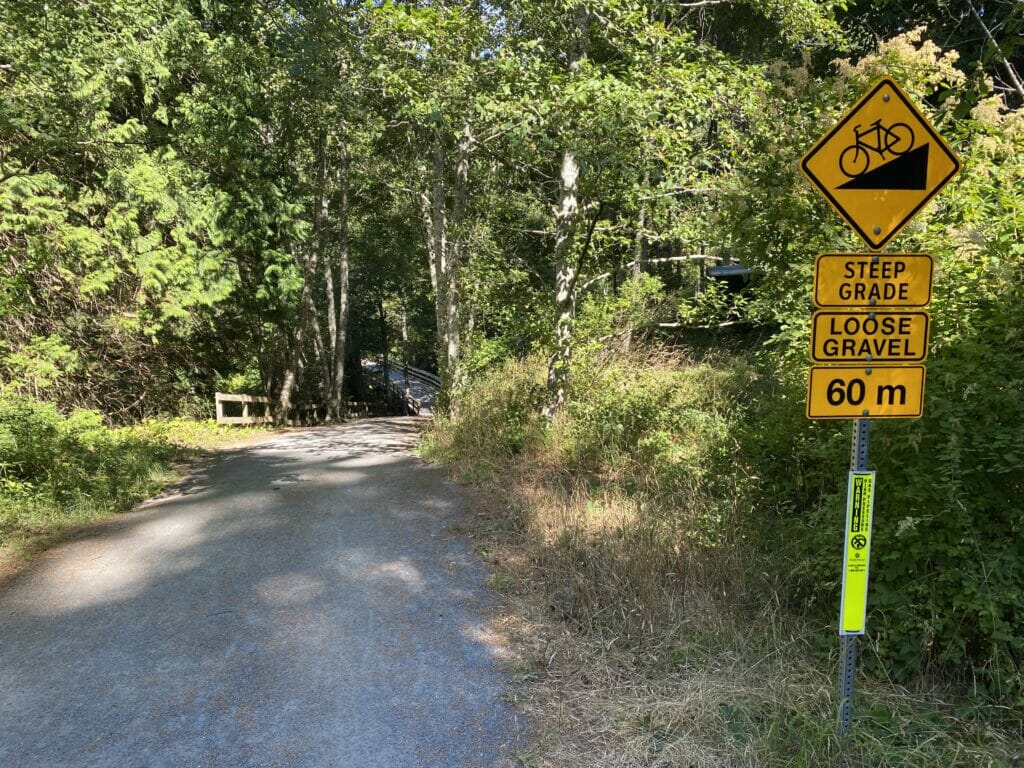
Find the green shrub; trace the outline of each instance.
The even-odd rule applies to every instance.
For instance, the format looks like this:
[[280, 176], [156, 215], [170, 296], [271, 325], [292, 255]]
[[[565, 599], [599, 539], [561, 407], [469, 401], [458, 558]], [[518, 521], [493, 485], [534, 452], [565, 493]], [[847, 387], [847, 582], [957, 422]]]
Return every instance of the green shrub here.
[[977, 683], [998, 696], [1016, 695], [1024, 705], [1024, 440], [1024, 359], [992, 347], [980, 359], [952, 350], [929, 364], [925, 419], [879, 429], [875, 464], [880, 476], [874, 567], [873, 622], [880, 651], [904, 677], [940, 665], [952, 670], [971, 666]]
[[481, 375], [461, 392], [458, 409], [448, 416], [437, 416], [431, 429], [425, 437], [423, 448], [426, 455], [456, 466], [459, 473], [466, 478], [479, 479], [500, 467], [502, 462], [543, 442], [545, 431], [543, 419], [540, 414], [545, 395], [543, 369], [539, 361], [508, 361]]
[[230, 430], [207, 422], [194, 422], [183, 419], [152, 420], [134, 427], [108, 428], [98, 412], [78, 409], [65, 417], [52, 405], [8, 393], [0, 395], [0, 548], [52, 535], [66, 527], [128, 508], [155, 492], [166, 479], [173, 462], [193, 455], [196, 448], [209, 447], [232, 437]]
[[54, 406], [28, 399], [2, 396], [0, 400], [0, 470], [6, 480], [18, 482], [28, 488], [37, 486], [48, 480], [57, 449], [59, 430], [62, 419]]
[[[929, 363], [924, 419], [873, 423], [870, 466], [878, 471], [867, 632], [878, 652], [867, 659], [883, 674], [905, 682], [927, 672], [968, 677], [971, 684], [1006, 700], [1022, 696], [1021, 666], [1024, 661], [1024, 556], [1022, 514], [1024, 499], [1021, 429], [1024, 419], [1024, 359], [989, 349], [982, 354], [993, 366], [986, 370], [952, 349]], [[742, 461], [759, 476], [743, 526], [750, 540], [769, 555], [764, 561], [784, 585], [791, 606], [833, 626], [838, 612], [842, 538], [851, 429], [850, 422], [808, 422], [804, 416], [801, 385], [778, 382], [775, 395], [759, 401], [738, 430]]]
[[797, 161], [848, 104], [885, 73], [897, 77], [963, 159], [963, 172], [902, 232], [894, 250], [933, 254], [936, 265], [924, 416], [920, 420], [875, 424], [871, 463], [878, 477], [868, 628], [881, 672], [905, 682], [930, 672], [959, 675], [987, 691], [1024, 705], [1024, 550], [1021, 546], [1024, 470], [1024, 244], [1024, 213], [1019, 194], [1024, 175], [1024, 112], [1007, 109], [996, 94], [977, 102], [955, 65], [955, 55], [923, 39], [920, 28], [880, 44], [878, 52], [856, 62], [838, 62], [838, 77], [815, 79], [806, 69], [779, 67], [772, 77], [785, 99], [766, 98], [765, 121], [752, 127], [753, 142], [733, 194], [723, 206], [722, 225], [744, 263], [757, 269], [761, 278], [751, 296], [748, 316], [780, 328], [762, 357], [778, 383], [777, 400], [752, 407], [740, 441], [744, 458], [762, 480], [745, 530], [771, 556], [765, 561], [796, 606], [835, 626], [850, 424], [807, 424], [802, 415], [811, 307], [812, 266], [815, 253], [854, 250], [860, 245], [800, 176]]
[[[650, 499], [651, 506], [678, 520], [694, 523], [709, 515], [717, 521], [738, 495], [737, 486], [746, 484], [746, 474], [736, 462], [734, 432], [757, 385], [757, 375], [747, 363], [734, 357], [687, 364], [663, 355], [636, 353], [596, 365], [584, 358], [574, 369], [573, 397], [567, 408], [564, 459], [577, 469], [606, 474], [627, 491]], [[705, 535], [714, 535], [707, 525], [701, 523]]]
[[[804, 415], [804, 375], [786, 368], [784, 374], [745, 358], [719, 358], [691, 364], [636, 354], [579, 357], [573, 368], [573, 395], [566, 409], [548, 431], [538, 412], [543, 401], [542, 362], [507, 363], [473, 382], [455, 417], [436, 424], [428, 439], [434, 456], [458, 465], [463, 476], [478, 479], [524, 451], [543, 450], [547, 467], [570, 480], [570, 492], [627, 511], [611, 529], [571, 528], [545, 549], [545, 568], [560, 577], [553, 599], [577, 625], [592, 629], [615, 618], [614, 632], [631, 641], [665, 623], [674, 607], [673, 585], [663, 580], [682, 550], [712, 560], [711, 549], [727, 543], [762, 555], [748, 559], [749, 570], [763, 571], [790, 609], [833, 627], [838, 610], [842, 533], [851, 430], [849, 422], [811, 422]], [[1021, 696], [1022, 622], [1024, 473], [1019, 425], [1024, 424], [1024, 358], [999, 353], [993, 345], [948, 345], [930, 364], [925, 419], [873, 424], [871, 466], [879, 470], [868, 628], [875, 652], [866, 659], [882, 673], [906, 682], [927, 673], [969, 674], [971, 684], [1004, 700]], [[624, 613], [604, 609], [615, 602], [632, 607]], [[831, 649], [831, 635], [822, 635], [822, 648]]]

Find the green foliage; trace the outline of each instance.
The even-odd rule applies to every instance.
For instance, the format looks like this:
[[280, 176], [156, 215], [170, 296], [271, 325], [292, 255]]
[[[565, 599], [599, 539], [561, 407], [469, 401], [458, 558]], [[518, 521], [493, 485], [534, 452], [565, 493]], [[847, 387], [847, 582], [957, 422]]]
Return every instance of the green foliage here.
[[748, 300], [743, 294], [731, 292], [725, 283], [711, 279], [706, 283], [695, 297], [684, 295], [680, 298], [678, 309], [678, 317], [681, 322], [692, 327], [714, 327], [716, 324], [745, 319]]
[[[882, 766], [1013, 765], [1019, 754], [1019, 721], [1000, 723], [999, 708], [958, 696], [955, 685], [934, 696], [916, 695], [889, 680], [860, 680], [854, 732], [842, 745], [835, 739], [834, 636], [818, 616], [834, 617], [849, 427], [805, 420], [800, 381], [784, 382], [746, 356], [690, 362], [634, 353], [630, 355], [590, 355], [576, 362], [577, 389], [567, 409], [519, 454], [480, 433], [497, 434], [505, 416], [498, 409], [524, 388], [507, 388], [532, 368], [538, 382], [542, 360], [495, 367], [472, 383], [455, 416], [435, 421], [426, 435], [427, 455], [445, 462], [463, 479], [486, 480], [481, 508], [505, 551], [494, 559], [514, 571], [496, 576], [494, 585], [535, 601], [551, 616], [566, 665], [553, 667], [562, 694], [567, 675], [586, 691], [587, 739], [599, 740], [602, 753], [642, 754], [647, 761], [691, 761], [710, 752], [770, 766], [853, 764]], [[896, 508], [887, 503], [874, 521], [879, 537]], [[793, 616], [806, 603], [814, 617], [806, 624]], [[546, 644], [540, 667], [552, 672], [551, 646]], [[878, 663], [874, 643], [861, 659]], [[615, 685], [593, 685], [587, 680], [616, 681]], [[876, 436], [880, 451], [888, 435]], [[878, 489], [879, 502], [892, 489]]]
[[653, 275], [643, 273], [627, 280], [614, 291], [589, 295], [582, 300], [575, 328], [577, 353], [584, 356], [599, 353], [602, 349], [614, 346], [613, 339], [620, 343], [627, 342], [634, 336], [643, 334], [664, 312], [665, 288], [661, 280]]
[[792, 598], [822, 620], [834, 620], [838, 583], [838, 532], [843, 515], [847, 430], [801, 422], [810, 312], [811, 262], [816, 251], [856, 249], [850, 235], [839, 231], [839, 222], [795, 171], [797, 158], [834, 118], [837, 108], [851, 101], [882, 73], [891, 73], [910, 89], [961, 155], [966, 171], [902, 234], [899, 250], [933, 253], [938, 265], [931, 313], [933, 324], [924, 417], [918, 421], [880, 424], [875, 428], [871, 464], [880, 471], [870, 597], [869, 631], [876, 644], [879, 671], [905, 681], [940, 671], [966, 677], [970, 686], [1021, 704], [1024, 625], [1021, 601], [1024, 560], [1020, 540], [1024, 463], [1019, 444], [1024, 418], [1019, 399], [1024, 370], [1021, 234], [1024, 216], [1016, 190], [1024, 179], [1021, 114], [1004, 110], [994, 98], [975, 105], [966, 121], [950, 122], [961, 101], [973, 99], [951, 53], [944, 53], [916, 30], [888, 42], [857, 63], [839, 62], [840, 77], [817, 82], [805, 68], [780, 68], [774, 73], [778, 112], [770, 118], [748, 161], [744, 186], [722, 218], [744, 243], [743, 258], [765, 277], [749, 308], [750, 315], [781, 329], [763, 353], [764, 362], [778, 374], [776, 401], [753, 409], [740, 441], [763, 483], [761, 508], [774, 508], [777, 517], [764, 546], [787, 555], [770, 561], [791, 585]]
[[254, 360], [242, 371], [225, 376], [218, 377], [215, 383], [216, 391], [227, 393], [261, 395], [264, 391], [258, 364]]
[[[798, 170], [798, 158], [882, 73], [897, 77], [963, 157], [965, 171], [900, 237], [898, 248], [931, 253], [938, 263], [925, 418], [879, 426], [873, 456], [880, 478], [870, 625], [880, 671], [907, 680], [931, 672], [967, 669], [978, 688], [1021, 703], [1024, 646], [1022, 522], [1024, 342], [1024, 116], [993, 95], [1019, 60], [1019, 11], [1000, 1], [958, 21], [934, 4], [915, 3], [911, 15], [959, 37], [972, 65], [897, 18], [889, 4], [791, 0], [656, 5], [629, 0], [588, 0], [582, 17], [572, 4], [523, 0], [492, 7], [473, 3], [231, 4], [172, 0], [10, 1], [0, 4], [0, 469], [5, 521], [27, 510], [130, 504], [175, 454], [176, 428], [159, 421], [124, 431], [106, 428], [154, 415], [208, 410], [214, 388], [281, 395], [286, 379], [298, 382], [297, 399], [322, 400], [342, 370], [373, 350], [446, 371], [448, 349], [474, 383], [435, 428], [430, 449], [481, 475], [529, 456], [543, 456], [580, 477], [595, 478], [639, 518], [618, 543], [572, 536], [558, 546], [590, 563], [603, 591], [575, 590], [580, 617], [616, 589], [600, 558], [640, 574], [639, 551], [670, 567], [675, 545], [719, 546], [735, 533], [774, 555], [765, 566], [791, 603], [823, 622], [834, 618], [837, 572], [834, 533], [842, 511], [847, 435], [841, 426], [806, 423], [803, 410], [813, 255], [860, 246]], [[508, 361], [544, 353], [553, 331], [552, 278], [559, 234], [576, 281], [571, 403], [551, 426], [537, 415], [544, 387], [535, 365]], [[725, 320], [745, 320], [771, 338], [755, 356], [682, 363], [675, 354], [634, 354], [672, 326], [715, 326]], [[704, 247], [755, 268], [760, 280], [740, 297], [714, 282], [700, 288], [672, 262]], [[571, 232], [558, 232], [559, 164], [570, 152], [580, 171], [574, 194], [581, 213]], [[868, 46], [857, 19], [902, 31], [896, 38]], [[991, 20], [995, 37], [960, 34], [962, 20]], [[864, 55], [826, 65], [823, 59], [849, 42]], [[631, 597], [638, 605], [666, 586], [653, 577]]]
[[437, 417], [430, 432], [425, 437], [422, 449], [426, 456], [457, 465], [463, 476], [479, 480], [494, 472], [510, 459], [543, 443], [545, 436], [545, 423], [540, 414], [545, 392], [542, 371], [536, 360], [528, 363], [506, 361], [469, 384], [461, 398], [458, 410], [450, 415]]
[[63, 421], [53, 406], [33, 401], [4, 397], [0, 402], [0, 444], [3, 448], [1, 467], [5, 481], [17, 483], [21, 489], [30, 490], [37, 485], [46, 483], [52, 468], [51, 462], [58, 438], [58, 425]]
[[[176, 406], [196, 379], [180, 388], [181, 373], [197, 366], [203, 351], [186, 351], [203, 337], [211, 307], [227, 298], [235, 283], [216, 221], [217, 194], [198, 167], [174, 147], [181, 99], [202, 70], [209, 40], [199, 21], [180, 2], [158, 0], [133, 3], [106, 0], [89, 4], [10, 2], [0, 12], [0, 245], [6, 255], [0, 270], [0, 375], [24, 392], [121, 413], [123, 419]], [[143, 379], [157, 385], [144, 406], [137, 392]]]
[[151, 420], [137, 426], [112, 429], [106, 426], [100, 413], [79, 409], [63, 417], [52, 404], [3, 392], [0, 396], [0, 550], [5, 556], [47, 542], [67, 528], [126, 509], [155, 492], [169, 478], [173, 463], [195, 455], [196, 451], [236, 439], [237, 433], [213, 424], [180, 419]]

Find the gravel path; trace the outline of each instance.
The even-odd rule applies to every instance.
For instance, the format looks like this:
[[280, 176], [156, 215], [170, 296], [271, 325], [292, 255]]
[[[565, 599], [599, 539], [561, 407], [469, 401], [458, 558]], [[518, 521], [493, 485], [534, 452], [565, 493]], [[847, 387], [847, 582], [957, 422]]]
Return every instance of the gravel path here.
[[408, 452], [416, 438], [417, 420], [395, 418], [303, 430], [225, 454], [166, 495], [41, 556], [26, 572], [0, 588], [0, 767], [277, 766], [494, 768], [512, 766], [523, 724], [502, 697], [507, 683], [494, 666], [503, 649], [487, 631], [485, 571], [465, 541], [450, 529], [463, 513], [458, 488]]

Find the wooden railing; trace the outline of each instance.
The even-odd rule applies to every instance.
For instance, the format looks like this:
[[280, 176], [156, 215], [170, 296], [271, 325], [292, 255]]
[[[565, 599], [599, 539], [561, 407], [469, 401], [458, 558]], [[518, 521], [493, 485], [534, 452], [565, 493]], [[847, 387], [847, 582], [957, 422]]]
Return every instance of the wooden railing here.
[[[264, 396], [216, 392], [215, 397], [217, 423], [235, 425], [258, 425], [275, 423], [271, 399]], [[345, 404], [345, 418], [361, 418], [390, 415], [396, 411], [390, 410], [405, 401], [405, 413], [419, 413], [419, 402], [404, 393], [396, 382], [388, 380], [386, 384], [390, 393], [387, 403], [349, 402]], [[328, 422], [326, 405], [317, 404], [290, 407], [282, 423], [291, 426], [304, 426]], [[410, 366], [406, 369], [410, 379], [416, 379], [435, 389], [440, 389], [441, 381], [435, 374]], [[227, 414], [228, 409], [237, 412], [231, 415]]]
[[[218, 424], [252, 425], [267, 424], [273, 421], [271, 413], [271, 401], [267, 397], [238, 394], [229, 394], [217, 392], [215, 396], [216, 410], [216, 420]], [[241, 416], [229, 416], [225, 414], [225, 403], [241, 403]]]
[[[434, 374], [424, 370], [408, 366], [408, 377], [417, 379], [437, 389], [441, 389], [442, 383], [441, 378]], [[403, 367], [400, 366], [393, 369], [397, 371], [404, 371]]]
[[[216, 392], [215, 397], [217, 423], [231, 425], [255, 425], [274, 423], [270, 399], [266, 397], [240, 394], [231, 394]], [[288, 416], [282, 423], [288, 426], [304, 426], [323, 423], [327, 420], [326, 406], [313, 404], [289, 407]], [[386, 404], [361, 402], [348, 402], [345, 410], [346, 418], [356, 418], [388, 415]], [[242, 415], [226, 415], [226, 404], [240, 404]]]

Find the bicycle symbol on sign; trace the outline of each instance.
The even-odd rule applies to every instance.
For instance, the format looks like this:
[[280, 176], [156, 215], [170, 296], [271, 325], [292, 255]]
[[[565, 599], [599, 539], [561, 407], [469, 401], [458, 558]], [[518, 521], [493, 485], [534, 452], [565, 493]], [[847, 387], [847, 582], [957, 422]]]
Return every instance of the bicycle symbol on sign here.
[[861, 132], [859, 124], [854, 126], [855, 142], [844, 149], [839, 158], [840, 169], [847, 177], [855, 178], [868, 172], [872, 164], [872, 153], [877, 154], [881, 160], [886, 159], [886, 155], [900, 156], [905, 154], [913, 148], [915, 141], [915, 136], [910, 126], [905, 123], [897, 122], [887, 126], [883, 126], [880, 119], [873, 122], [870, 127]]

